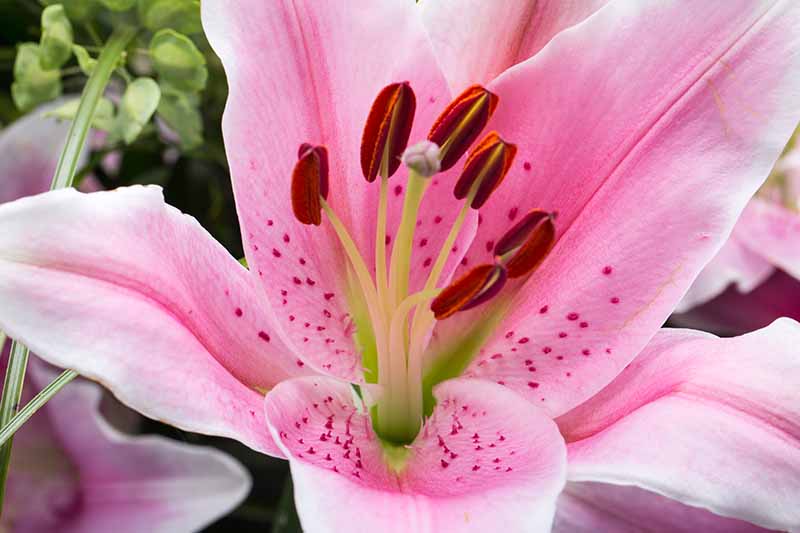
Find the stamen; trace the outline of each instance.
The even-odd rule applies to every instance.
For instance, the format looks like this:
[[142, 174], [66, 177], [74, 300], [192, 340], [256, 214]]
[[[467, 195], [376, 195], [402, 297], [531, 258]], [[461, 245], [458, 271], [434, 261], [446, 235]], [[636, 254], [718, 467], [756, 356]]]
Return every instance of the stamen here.
[[313, 146], [304, 142], [298, 150], [298, 161], [293, 169], [291, 189], [292, 208], [296, 218], [302, 223], [308, 225], [321, 225], [321, 199], [326, 199], [328, 192], [328, 158], [327, 149], [323, 146]]
[[392, 176], [399, 167], [401, 156], [407, 145], [412, 126], [416, 105], [415, 95], [408, 82], [390, 84], [378, 94], [369, 113], [362, 136], [361, 151], [361, 168], [367, 182], [374, 182], [384, 163], [386, 168], [382, 174], [387, 178]]
[[474, 268], [443, 290], [437, 298], [432, 302], [431, 307], [436, 319], [441, 320], [446, 318], [459, 311], [470, 309], [487, 301], [496, 295], [503, 287], [507, 278], [506, 270], [502, 265], [494, 264], [485, 264]]
[[467, 150], [487, 124], [498, 103], [498, 97], [479, 85], [474, 85], [468, 88], [449, 104], [436, 120], [428, 135], [428, 139], [441, 147], [442, 157], [441, 170], [445, 171], [452, 167]]
[[475, 183], [480, 183], [471, 204], [472, 209], [479, 209], [488, 199], [491, 193], [499, 187], [513, 162], [517, 149], [515, 145], [504, 141], [494, 130], [488, 134], [470, 153], [454, 190], [455, 197], [460, 200], [466, 198]]
[[555, 243], [555, 234], [554, 215], [539, 209], [534, 209], [524, 216], [521, 220], [505, 233], [495, 246], [494, 253], [497, 258], [503, 262], [508, 272], [509, 278], [516, 278], [524, 276], [533, 271], [546, 257]]

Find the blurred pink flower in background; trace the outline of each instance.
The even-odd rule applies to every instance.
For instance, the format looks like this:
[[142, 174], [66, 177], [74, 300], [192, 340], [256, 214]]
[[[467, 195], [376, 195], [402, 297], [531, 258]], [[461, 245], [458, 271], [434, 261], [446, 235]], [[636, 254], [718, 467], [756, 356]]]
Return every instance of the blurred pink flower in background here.
[[[800, 529], [800, 406], [797, 399], [799, 324], [786, 319], [749, 336], [721, 340], [705, 333], [658, 329], [728, 234], [743, 206], [764, 180], [797, 121], [800, 6], [793, 3], [743, 0], [703, 3], [618, 0], [604, 4], [517, 1], [500, 4], [442, 0], [421, 12], [412, 2], [383, 0], [346, 7], [320, 2], [203, 1], [206, 35], [225, 65], [230, 91], [223, 127], [249, 269], [243, 268], [193, 220], [164, 203], [160, 188], [138, 187], [88, 194], [62, 190], [0, 206], [0, 325], [50, 361], [106, 383], [123, 402], [149, 416], [192, 431], [227, 436], [291, 462], [297, 508], [306, 531], [548, 531], [555, 517], [556, 527], [608, 530], [612, 519], [597, 507], [644, 518], [657, 505], [661, 528], [721, 530]], [[557, 242], [535, 273], [510, 282], [489, 303], [437, 322], [418, 356], [412, 349], [391, 359], [421, 388], [414, 366], [423, 366], [438, 402], [415, 438], [406, 447], [383, 445], [350, 382], [382, 401], [396, 391], [375, 377], [352, 333], [387, 335], [380, 315], [358, 320], [357, 286], [327, 213], [320, 227], [299, 224], [288, 201], [300, 144], [326, 145], [331, 180], [326, 201], [339, 216], [372, 275], [379, 246], [400, 240], [398, 220], [408, 189], [404, 170], [391, 179], [387, 235], [375, 234], [379, 184], [365, 184], [359, 164], [359, 141], [373, 101], [383, 87], [407, 80], [418, 96], [411, 142], [420, 141], [452, 97], [473, 83], [484, 84], [500, 101], [489, 125], [518, 147], [508, 177], [479, 212], [469, 211], [458, 239], [446, 252], [440, 287], [475, 266], [493, 262], [498, 239], [534, 207], [556, 212]], [[409, 294], [421, 289], [461, 205], [452, 197], [456, 171], [433, 177], [418, 211], [410, 261]], [[300, 149], [321, 167], [319, 152]], [[430, 369], [456, 369], [443, 377]]]

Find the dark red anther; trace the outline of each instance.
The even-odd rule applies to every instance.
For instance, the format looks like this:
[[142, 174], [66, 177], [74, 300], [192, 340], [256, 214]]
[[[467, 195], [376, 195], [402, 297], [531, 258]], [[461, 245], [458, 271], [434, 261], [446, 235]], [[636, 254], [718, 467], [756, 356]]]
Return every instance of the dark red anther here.
[[428, 139], [438, 145], [442, 151], [441, 171], [444, 171], [452, 167], [468, 149], [481, 132], [488, 122], [498, 103], [498, 97], [479, 85], [473, 85], [460, 94], [456, 99], [452, 101], [436, 120], [428, 135]]
[[460, 200], [466, 198], [476, 181], [480, 181], [477, 192], [470, 206], [474, 209], [479, 209], [486, 202], [493, 191], [500, 185], [512, 164], [517, 150], [515, 145], [504, 141], [494, 130], [488, 134], [470, 153], [454, 190], [455, 197]]
[[363, 175], [368, 182], [374, 182], [386, 157], [387, 177], [392, 176], [400, 166], [400, 158], [408, 143], [416, 107], [415, 95], [408, 82], [390, 84], [378, 94], [372, 106], [363, 131], [361, 147], [361, 164]]
[[475, 307], [494, 297], [503, 287], [507, 278], [506, 269], [500, 264], [486, 264], [475, 267], [444, 289], [431, 304], [431, 309], [434, 313], [436, 319], [440, 320], [448, 317], [457, 312]]
[[524, 216], [521, 220], [505, 233], [495, 246], [494, 255], [500, 257], [513, 254], [505, 264], [509, 278], [517, 278], [526, 275], [534, 270], [545, 258], [552, 248], [555, 242], [555, 232], [554, 215], [539, 209], [534, 209]]
[[301, 223], [309, 225], [321, 225], [321, 205], [320, 198], [327, 198], [328, 190], [328, 160], [327, 149], [323, 146], [313, 146], [304, 142], [298, 150], [298, 161], [295, 166], [292, 174], [291, 195], [293, 211], [296, 217]]

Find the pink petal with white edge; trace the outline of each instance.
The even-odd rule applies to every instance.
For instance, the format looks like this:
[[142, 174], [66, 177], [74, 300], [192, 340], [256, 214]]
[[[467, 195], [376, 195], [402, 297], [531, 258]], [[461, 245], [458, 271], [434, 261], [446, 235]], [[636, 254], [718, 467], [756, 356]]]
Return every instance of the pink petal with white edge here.
[[[230, 92], [222, 123], [248, 262], [260, 276], [292, 349], [309, 357], [316, 368], [349, 379], [360, 379], [361, 359], [353, 344], [347, 297], [346, 260], [327, 220], [319, 227], [300, 225], [290, 209], [290, 179], [300, 143], [326, 144], [330, 158], [330, 193], [328, 199], [353, 236], [369, 267], [374, 269], [375, 223], [379, 185], [366, 183], [361, 172], [359, 154], [362, 131], [373, 100], [387, 84], [408, 80], [416, 94], [417, 110], [410, 142], [423, 139], [435, 118], [451, 98], [432, 52], [416, 6], [407, 0], [369, 0], [346, 5], [340, 2], [251, 0], [235, 2], [209, 0], [202, 3], [203, 24], [210, 42], [225, 66]], [[460, 205], [452, 196], [453, 173], [434, 179], [421, 208], [421, 222], [416, 231], [411, 287], [420, 287], [444, 239]], [[394, 237], [403, 201], [406, 172], [402, 167], [389, 183], [389, 241]], [[447, 274], [458, 264], [473, 234], [476, 217], [471, 215], [451, 260]]]
[[800, 530], [800, 404], [797, 393], [800, 382], [800, 358], [796, 348], [800, 343], [800, 323], [782, 318], [766, 328], [738, 338], [722, 339], [689, 330], [661, 330], [648, 347], [621, 375], [595, 397], [557, 420], [568, 445], [570, 480], [635, 485], [724, 516], [740, 519], [771, 529]]
[[[42, 106], [14, 122], [0, 132], [0, 168], [0, 203], [11, 201], [22, 197], [40, 193], [49, 189], [71, 121], [60, 121], [43, 116], [48, 112], [63, 104], [65, 100], [58, 100], [50, 104]], [[88, 155], [88, 149], [80, 156], [79, 167]]]
[[689, 290], [676, 307], [675, 313], [683, 313], [718, 296], [729, 287], [733, 287], [741, 293], [749, 293], [765, 281], [775, 270], [774, 265], [759, 253], [746, 245], [738, 235], [742, 223], [737, 223], [730, 237], [725, 243], [714, 258], [706, 265], [692, 284]]
[[459, 93], [473, 83], [487, 84], [505, 70], [534, 56], [558, 33], [581, 22], [606, 4], [609, 0], [512, 0], [487, 2], [479, 0], [423, 0], [422, 5], [424, 20], [439, 62], [454, 93]]
[[373, 432], [369, 418], [355, 407], [350, 386], [327, 378], [300, 378], [280, 384], [267, 396], [266, 409], [271, 431], [290, 460], [297, 507], [304, 529], [310, 533], [344, 531], [393, 531], [446, 532], [490, 531], [549, 532], [557, 496], [563, 487], [565, 465], [563, 442], [551, 420], [528, 405], [523, 398], [494, 384], [472, 380], [451, 380], [437, 387], [438, 406], [411, 447], [405, 468], [399, 475], [385, 464], [382, 445]]
[[[736, 0], [693, 4], [690, 10], [681, 2], [622, 0], [611, 3], [578, 26], [557, 35], [538, 55], [506, 72], [491, 85], [501, 99], [492, 125], [519, 146], [516, 162], [506, 182], [486, 204], [478, 234], [467, 257], [470, 264], [486, 261], [492, 244], [515, 219], [534, 206], [556, 211], [560, 237], [551, 254], [523, 288], [511, 284], [506, 293], [515, 295], [515, 306], [471, 369], [473, 375], [500, 380], [524, 393], [554, 416], [569, 410], [608, 384], [646, 344], [726, 238], [745, 203], [767, 175], [800, 118], [800, 49], [800, 4], [793, 2], [759, 2]], [[487, 309], [478, 309], [459, 320], [443, 321], [438, 338], [448, 338], [468, 320], [484, 320]]]
[[737, 233], [742, 242], [756, 253], [761, 254], [766, 260], [800, 280], [800, 213], [755, 197], [748, 205], [743, 213], [737, 226]]
[[[50, 509], [38, 509], [35, 518], [39, 519], [50, 510], [59, 522], [50, 529], [66, 533], [136, 532], [147, 531], [157, 532], [196, 531], [227, 513], [247, 496], [251, 483], [247, 471], [231, 457], [214, 449], [180, 443], [158, 436], [128, 436], [114, 429], [98, 414], [102, 391], [97, 385], [82, 380], [69, 385], [54, 398], [36, 418], [48, 420], [50, 436], [57, 444], [74, 470], [78, 486], [71, 494], [62, 492], [62, 507], [55, 507], [56, 501], [49, 502]], [[29, 369], [33, 384], [40, 389], [57, 375], [34, 358]], [[22, 523], [11, 531], [42, 531], [31, 524], [32, 530]], [[44, 438], [49, 441], [48, 435], [38, 434], [38, 446]]]
[[73, 369], [108, 386], [121, 401], [144, 414], [190, 431], [232, 437], [266, 453], [279, 454], [267, 432], [261, 406], [264, 391], [283, 379], [307, 371], [289, 353], [273, 330], [270, 310], [265, 307], [259, 283], [191, 218], [165, 204], [159, 187], [135, 187], [85, 195], [73, 190], [57, 191], [0, 205], [0, 329], [28, 345], [36, 354], [55, 365]]
[[601, 483], [569, 482], [559, 498], [553, 533], [594, 533], [601, 532], [624, 533], [755, 533], [769, 531], [749, 523], [719, 516], [700, 508], [688, 506], [652, 492], [631, 486], [624, 486]]

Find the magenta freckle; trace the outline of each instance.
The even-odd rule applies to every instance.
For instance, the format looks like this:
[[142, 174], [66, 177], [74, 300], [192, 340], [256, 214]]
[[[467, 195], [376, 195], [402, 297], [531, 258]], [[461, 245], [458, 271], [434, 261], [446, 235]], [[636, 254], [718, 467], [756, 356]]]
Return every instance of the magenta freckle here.
[[531, 163], [527, 161], [526, 160], [523, 164], [523, 167], [525, 171], [530, 171], [531, 169]]
[[280, 292], [281, 295], [285, 297], [288, 293], [288, 291], [284, 289], [281, 289]]
[[293, 315], [289, 315], [289, 317], [288, 317], [290, 322], [296, 321], [294, 320], [297, 318]]
[[454, 245], [451, 249], [451, 252], [454, 253], [458, 251], [458, 245]]
[[259, 338], [266, 342], [270, 342], [270, 337], [267, 333], [263, 331], [259, 331], [258, 334]]
[[296, 362], [297, 366], [301, 368], [304, 366], [304, 362], [298, 359]]
[[508, 216], [509, 220], [511, 221], [515, 220], [516, 217], [518, 213], [518, 208], [516, 207], [514, 207], [509, 211]]
[[327, 292], [329, 293], [324, 293], [324, 296], [325, 300], [329, 300], [333, 298], [334, 297], [334, 293]]
[[391, 236], [387, 234], [386, 236], [385, 234], [385, 245], [389, 245], [391, 242]]
[[432, 262], [432, 259], [433, 258], [429, 257], [425, 259], [422, 266], [426, 268], [430, 266]]
[[461, 263], [462, 266], [467, 266], [468, 262], [468, 261], [467, 257], [463, 257], [465, 258], [462, 258]]
[[290, 241], [290, 236], [288, 234], [284, 234], [283, 236], [283, 240], [285, 243], [289, 243]]
[[332, 317], [332, 315], [330, 311], [326, 309], [327, 310], [323, 310], [323, 313], [325, 317], [330, 318]]
[[546, 346], [542, 348], [542, 352], [545, 354], [549, 354], [552, 350], [552, 348], [548, 346]]
[[566, 377], [571, 377], [572, 375], [572, 373], [570, 372], [566, 372]]
[[443, 459], [441, 459], [440, 462], [442, 468], [447, 468], [449, 465], [449, 463]]
[[442, 217], [437, 215], [437, 216], [434, 217], [434, 223], [437, 224], [441, 223], [442, 221]]
[[605, 351], [606, 354], [611, 354], [612, 352], [613, 351], [609, 348], [606, 348]]
[[512, 338], [514, 336], [514, 332], [512, 331], [510, 331], [505, 334], [505, 338], [508, 339]]
[[243, 312], [242, 309], [237, 307], [235, 310], [235, 314], [238, 318], [239, 317], [243, 316]]
[[586, 356], [590, 355], [591, 353], [592, 352], [588, 349], [583, 349], [582, 352], [583, 355]]
[[579, 327], [582, 328], [587, 328], [589, 325], [589, 323], [584, 321], [585, 322], [580, 322]]
[[539, 383], [535, 382], [528, 382], [528, 386], [531, 388], [535, 389], [539, 387]]
[[274, 225], [274, 221], [272, 219], [268, 219], [267, 222], [267, 226], [272, 226]]
[[502, 358], [502, 354], [500, 353], [494, 353], [490, 358], [494, 360]]
[[254, 251], [259, 251], [259, 247], [258, 246], [254, 244], [252, 247]]
[[299, 257], [299, 261], [300, 265], [304, 265], [306, 264], [306, 260], [305, 259], [301, 257], [300, 259]]
[[309, 342], [309, 338], [307, 337], [303, 337], [303, 342], [305, 343]]
[[563, 332], [559, 332], [558, 337], [561, 338], [565, 338], [569, 335], [567, 333], [562, 331]]
[[548, 312], [549, 307], [548, 305], [544, 305], [539, 309], [539, 313], [542, 314], [544, 314]]
[[324, 331], [326, 328], [323, 326], [317, 326], [317, 331]]
[[490, 241], [487, 241], [485, 246], [487, 252], [491, 252], [493, 250], [494, 246], [494, 241], [492, 240], [488, 240]]
[[480, 468], [480, 466], [478, 465], [473, 465], [472, 468], [473, 473], [474, 471], [478, 471]]
[[501, 385], [505, 385], [505, 381], [501, 380], [500, 380], [496, 382], [497, 384]]
[[529, 342], [531, 340], [527, 337], [523, 337], [518, 340], [518, 344], [525, 344]]
[[403, 188], [401, 185], [397, 185], [394, 189], [394, 192], [395, 196], [400, 196], [398, 195], [402, 194]]
[[529, 367], [528, 370], [530, 372], [536, 372], [536, 367]]
[[527, 366], [533, 364], [533, 360], [529, 359], [526, 359], [524, 362], [525, 365]]
[[282, 255], [280, 251], [275, 248], [273, 248], [272, 251], [273, 256], [277, 258], [280, 258]]
[[426, 238], [422, 238], [419, 243], [420, 248], [421, 247], [425, 247], [428, 243], [428, 239]]
[[567, 316], [566, 318], [571, 321], [574, 321], [578, 319], [579, 318], [579, 314], [575, 312], [570, 312]]
[[303, 284], [302, 283], [302, 280], [299, 278], [295, 276], [294, 276], [292, 280], [294, 284], [299, 285]]
[[316, 283], [316, 281], [310, 278], [306, 278], [306, 283], [310, 286], [314, 286]]
[[564, 356], [560, 356], [562, 355], [558, 356], [555, 358], [558, 360], [563, 360], [564, 358]]
[[618, 297], [612, 297], [610, 300], [611, 303], [613, 304], [617, 304], [620, 302], [620, 298]]
[[602, 272], [605, 275], [609, 275], [613, 272], [613, 268], [612, 267], [607, 265], [603, 267]]

